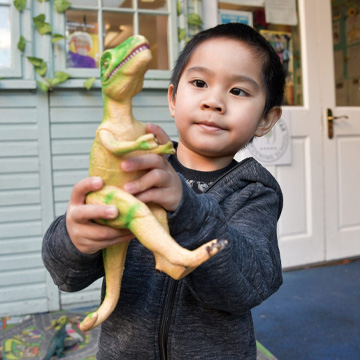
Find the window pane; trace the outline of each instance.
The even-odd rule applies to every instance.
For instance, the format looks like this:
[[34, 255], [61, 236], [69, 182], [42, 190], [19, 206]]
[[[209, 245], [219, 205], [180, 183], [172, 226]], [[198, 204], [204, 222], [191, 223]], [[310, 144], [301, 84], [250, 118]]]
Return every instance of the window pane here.
[[103, 22], [105, 30], [104, 47], [105, 51], [107, 49], [116, 47], [118, 45], [134, 34], [133, 14], [110, 12], [103, 12]]
[[141, 9], [160, 10], [167, 10], [167, 0], [137, 0], [138, 2], [138, 8]]
[[303, 105], [302, 69], [301, 64], [301, 53], [300, 24], [295, 26], [271, 24], [266, 22], [265, 14], [265, 10], [263, 6], [249, 6], [229, 4], [225, 2], [219, 1], [219, 9], [224, 10], [230, 10], [234, 12], [222, 14], [222, 22], [230, 21], [234, 18], [240, 18], [246, 16], [246, 18], [251, 20], [253, 27], [261, 33], [272, 45], [278, 54], [283, 64], [284, 70], [286, 74], [286, 90], [284, 100], [284, 105], [294, 105], [299, 106]]
[[7, 4], [11, 1], [9, 0], [0, 0], [0, 3], [7, 3]]
[[133, 0], [103, 0], [103, 6], [105, 7], [124, 8], [133, 8]]
[[74, 6], [97, 6], [98, 4], [98, 0], [71, 0], [71, 5]]
[[98, 67], [99, 57], [98, 25], [97, 22], [97, 12], [93, 11], [70, 10], [66, 12], [66, 29], [67, 47], [66, 51], [67, 53], [66, 66], [69, 68], [94, 68]]
[[12, 64], [11, 53], [11, 42], [10, 19], [10, 9], [8, 6], [0, 7], [0, 67], [10, 68]]
[[150, 43], [150, 47], [152, 54], [153, 59], [150, 65], [150, 69], [169, 70], [168, 45], [168, 34], [167, 36], [168, 16], [152, 15], [139, 15], [140, 34], [146, 37]]
[[360, 106], [360, 8], [349, 2], [347, 3], [339, 1], [331, 1], [332, 13], [333, 43], [333, 52], [335, 68], [335, 78], [336, 106]]

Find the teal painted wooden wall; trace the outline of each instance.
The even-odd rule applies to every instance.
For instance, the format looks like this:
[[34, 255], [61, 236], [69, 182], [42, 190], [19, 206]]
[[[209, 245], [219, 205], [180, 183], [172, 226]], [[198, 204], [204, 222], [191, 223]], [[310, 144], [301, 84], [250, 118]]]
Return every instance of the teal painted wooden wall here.
[[[64, 308], [74, 308], [86, 305], [95, 305], [99, 303], [101, 281], [96, 282], [87, 289], [77, 293], [64, 293], [57, 290], [44, 267], [41, 258], [41, 244], [43, 235], [53, 219], [65, 212], [73, 184], [87, 176], [88, 158], [93, 136], [102, 116], [102, 98], [99, 90], [72, 90], [57, 90], [49, 94], [32, 91], [2, 91], [0, 95], [0, 272], [0, 316], [39, 312]], [[168, 110], [165, 90], [149, 90], [142, 91], [133, 101], [135, 118], [144, 122], [155, 122], [164, 128], [174, 140], [177, 136], [176, 129]]]

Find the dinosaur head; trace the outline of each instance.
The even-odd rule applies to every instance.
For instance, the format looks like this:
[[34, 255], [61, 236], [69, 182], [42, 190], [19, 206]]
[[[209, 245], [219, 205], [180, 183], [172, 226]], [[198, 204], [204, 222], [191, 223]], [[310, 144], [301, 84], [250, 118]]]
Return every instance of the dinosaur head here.
[[105, 51], [101, 58], [101, 81], [103, 94], [116, 100], [132, 97], [141, 91], [143, 84], [144, 76], [149, 66], [151, 59], [151, 54], [148, 41], [141, 35], [131, 37], [116, 47]]

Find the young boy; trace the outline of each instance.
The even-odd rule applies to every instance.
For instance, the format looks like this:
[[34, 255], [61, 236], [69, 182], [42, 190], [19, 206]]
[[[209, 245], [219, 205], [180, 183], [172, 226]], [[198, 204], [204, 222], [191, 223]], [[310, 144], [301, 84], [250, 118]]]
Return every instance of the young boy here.
[[[179, 282], [155, 272], [153, 255], [137, 241], [130, 241], [119, 303], [112, 315], [102, 325], [98, 356], [100, 360], [199, 359], [256, 359], [256, 347], [253, 324], [250, 310], [275, 292], [282, 283], [281, 264], [277, 241], [277, 222], [282, 209], [282, 192], [272, 175], [251, 157], [238, 164], [233, 158], [237, 151], [245, 146], [256, 136], [266, 135], [280, 117], [285, 79], [280, 60], [269, 44], [253, 28], [240, 24], [226, 24], [201, 32], [190, 41], [180, 56], [175, 67], [168, 93], [169, 108], [179, 132], [177, 154], [166, 159], [160, 155], [148, 154], [123, 162], [122, 167], [124, 171], [147, 169], [148, 173], [141, 178], [125, 185], [125, 189], [145, 202], [157, 202], [167, 210], [171, 234], [180, 245], [192, 249], [214, 238], [228, 239], [228, 246]], [[87, 192], [102, 188], [102, 179], [88, 177], [74, 186], [66, 215], [55, 220], [44, 237], [43, 252], [44, 262], [60, 289], [66, 291], [79, 291], [104, 275], [100, 249], [112, 244], [131, 240], [133, 234], [92, 223], [91, 218], [115, 218], [118, 210], [114, 207], [83, 205]], [[148, 123], [147, 130], [154, 133], [160, 143], [165, 143], [169, 137], [158, 127]]]

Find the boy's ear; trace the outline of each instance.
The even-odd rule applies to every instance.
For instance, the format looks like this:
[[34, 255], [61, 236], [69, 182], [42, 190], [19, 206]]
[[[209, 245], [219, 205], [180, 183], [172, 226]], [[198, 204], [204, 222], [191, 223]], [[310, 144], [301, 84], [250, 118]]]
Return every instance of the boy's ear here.
[[255, 133], [255, 137], [260, 137], [266, 135], [272, 128], [280, 118], [282, 114], [282, 109], [279, 107], [275, 107], [271, 109], [267, 115], [267, 116], [262, 118]]
[[173, 84], [170, 84], [168, 90], [168, 97], [167, 95], [168, 100], [168, 104], [171, 116], [174, 117], [175, 117], [175, 108], [176, 96], [177, 95], [173, 96], [174, 91], [174, 87]]

